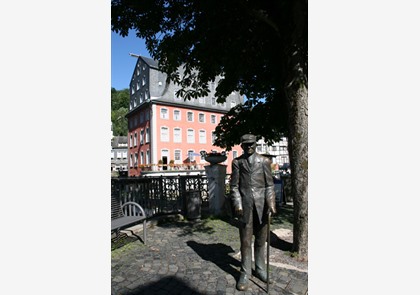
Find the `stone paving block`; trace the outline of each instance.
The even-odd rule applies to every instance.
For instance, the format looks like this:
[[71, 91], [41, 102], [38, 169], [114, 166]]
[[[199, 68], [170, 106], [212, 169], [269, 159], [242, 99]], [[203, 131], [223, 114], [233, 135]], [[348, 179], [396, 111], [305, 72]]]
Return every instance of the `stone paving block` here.
[[117, 276], [113, 278], [112, 281], [116, 283], [119, 283], [125, 280], [125, 278], [120, 276]]
[[[148, 245], [142, 247], [140, 241], [131, 242], [128, 250], [124, 251], [117, 249], [118, 253], [112, 256], [112, 288], [115, 294], [133, 295], [146, 294], [198, 294], [202, 295], [215, 294], [238, 294], [242, 295], [249, 294], [257, 295], [265, 293], [266, 284], [256, 279], [250, 283], [250, 290], [246, 292], [236, 291], [236, 280], [239, 276], [239, 260], [224, 252], [216, 251], [223, 249], [232, 249], [232, 254], [237, 253], [239, 248], [238, 233], [236, 228], [225, 232], [232, 232], [222, 239], [216, 228], [211, 235], [204, 231], [200, 232], [200, 227], [207, 230], [205, 225], [196, 224], [192, 231], [188, 226], [172, 228], [156, 226], [148, 232]], [[272, 294], [291, 295], [294, 291], [298, 295], [306, 295], [307, 283], [307, 273], [298, 272], [271, 266], [270, 277], [274, 278], [275, 282], [270, 288]], [[288, 290], [283, 290], [291, 280]]]
[[124, 281], [117, 284], [118, 287], [121, 288], [125, 288], [126, 286], [131, 284], [131, 282], [127, 280], [124, 280]]
[[285, 290], [295, 293], [305, 294], [304, 293], [305, 290], [301, 290], [304, 288], [306, 289], [306, 287], [301, 285], [296, 282], [292, 280], [286, 287]]
[[135, 282], [134, 282], [126, 286], [126, 288], [131, 289], [131, 290], [135, 289], [139, 286], [139, 282], [137, 281]]

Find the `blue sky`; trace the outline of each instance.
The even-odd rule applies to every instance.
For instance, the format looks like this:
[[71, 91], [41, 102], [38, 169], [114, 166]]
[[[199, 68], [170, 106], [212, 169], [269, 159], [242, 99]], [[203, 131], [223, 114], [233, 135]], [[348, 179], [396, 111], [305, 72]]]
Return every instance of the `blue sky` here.
[[129, 55], [129, 53], [133, 53], [139, 55], [150, 57], [150, 55], [146, 48], [143, 40], [136, 37], [134, 31], [130, 31], [129, 35], [126, 37], [122, 37], [116, 33], [111, 32], [111, 86], [117, 90], [121, 90], [129, 87], [130, 80], [137, 60], [137, 58]]

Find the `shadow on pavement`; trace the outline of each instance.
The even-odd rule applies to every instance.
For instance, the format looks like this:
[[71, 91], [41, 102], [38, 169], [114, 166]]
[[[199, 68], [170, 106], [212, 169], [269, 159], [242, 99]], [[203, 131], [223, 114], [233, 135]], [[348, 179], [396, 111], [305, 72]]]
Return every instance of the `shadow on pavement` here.
[[178, 214], [176, 215], [159, 216], [156, 226], [164, 228], [175, 228], [181, 230], [178, 236], [182, 237], [183, 236], [187, 236], [192, 234], [198, 232], [211, 235], [216, 231], [210, 226], [208, 226], [209, 220], [204, 219], [190, 220], [186, 220]]
[[174, 276], [169, 276], [163, 278], [156, 282], [151, 283], [146, 285], [140, 286], [132, 290], [125, 292], [117, 292], [119, 293], [112, 292], [112, 295], [134, 295], [149, 294], [153, 295], [168, 294], [190, 294], [205, 295], [197, 290], [192, 288], [183, 281], [178, 278]]
[[272, 232], [270, 232], [270, 246], [278, 249], [284, 251], [291, 251], [292, 249], [293, 244], [284, 240], [280, 239], [277, 235]]
[[139, 241], [144, 244], [145, 244], [142, 238], [132, 231], [129, 232], [131, 232], [131, 236], [129, 236], [125, 233], [121, 232], [119, 236], [111, 238], [111, 251], [115, 250], [124, 246], [132, 242]]
[[199, 243], [195, 241], [188, 241], [187, 244], [190, 247], [204, 260], [209, 261], [215, 264], [224, 271], [228, 273], [238, 280], [240, 273], [235, 267], [240, 267], [240, 262], [228, 254], [236, 252], [231, 247], [221, 243], [211, 244], [205, 244]]

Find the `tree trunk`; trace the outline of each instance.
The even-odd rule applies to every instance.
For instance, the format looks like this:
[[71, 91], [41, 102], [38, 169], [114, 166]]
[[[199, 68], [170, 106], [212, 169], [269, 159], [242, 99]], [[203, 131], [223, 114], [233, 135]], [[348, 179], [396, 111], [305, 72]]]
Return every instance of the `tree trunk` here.
[[290, 135], [289, 142], [289, 152], [291, 168], [292, 194], [294, 206], [293, 246], [293, 251], [297, 252], [299, 258], [307, 261], [308, 249], [308, 106], [307, 87], [305, 83], [299, 83], [299, 85], [294, 85], [288, 89], [287, 93], [288, 97], [289, 119], [289, 131]]

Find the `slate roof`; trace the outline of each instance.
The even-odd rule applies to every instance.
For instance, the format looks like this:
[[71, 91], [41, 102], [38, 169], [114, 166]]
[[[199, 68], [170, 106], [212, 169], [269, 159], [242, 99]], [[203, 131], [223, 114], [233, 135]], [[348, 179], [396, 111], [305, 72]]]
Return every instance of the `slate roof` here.
[[[128, 137], [126, 136], [114, 136], [114, 138], [112, 140], [112, 148], [116, 148], [120, 147], [117, 145], [122, 144], [127, 144], [128, 142]], [[127, 146], [123, 147], [126, 148], [127, 148]]]
[[147, 64], [152, 68], [159, 69], [159, 66], [157, 61], [151, 58], [146, 57], [142, 56], [139, 57], [142, 58], [146, 63]]

